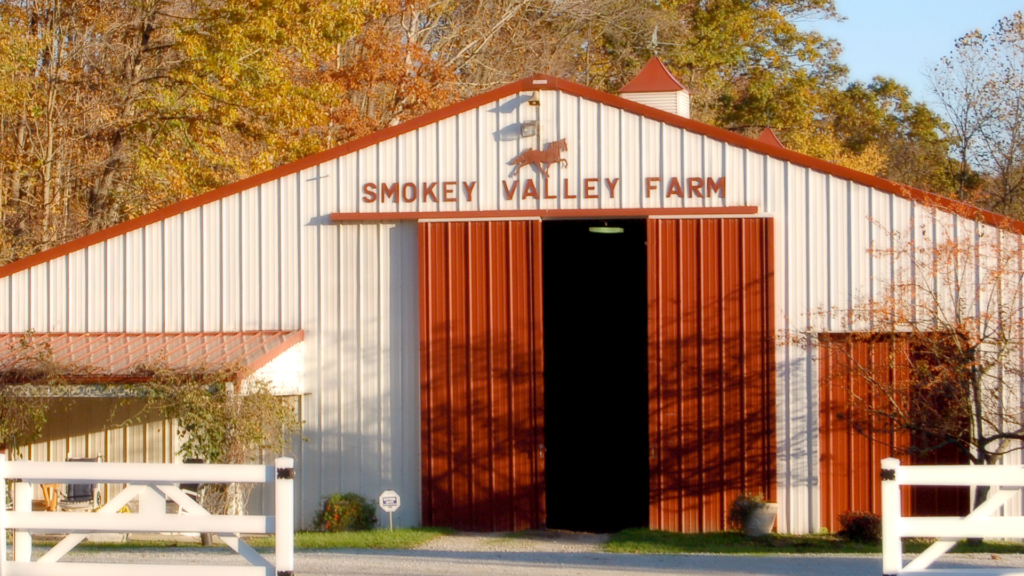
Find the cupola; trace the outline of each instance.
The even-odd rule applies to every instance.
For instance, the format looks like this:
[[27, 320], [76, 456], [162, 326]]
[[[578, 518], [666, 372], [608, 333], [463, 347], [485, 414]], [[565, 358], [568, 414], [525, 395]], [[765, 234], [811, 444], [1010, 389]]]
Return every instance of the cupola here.
[[622, 98], [665, 111], [686, 118], [690, 118], [690, 93], [683, 84], [678, 81], [657, 57], [652, 57], [637, 76], [619, 90], [619, 94]]

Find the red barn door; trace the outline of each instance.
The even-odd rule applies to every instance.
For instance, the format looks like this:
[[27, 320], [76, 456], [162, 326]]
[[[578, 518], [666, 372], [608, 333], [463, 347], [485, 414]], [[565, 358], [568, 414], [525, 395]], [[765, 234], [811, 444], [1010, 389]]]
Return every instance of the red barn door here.
[[774, 366], [772, 236], [772, 219], [706, 219], [650, 220], [648, 226], [648, 349], [650, 473], [650, 528], [689, 532], [723, 530], [731, 501], [742, 492], [758, 492], [775, 499]]
[[541, 225], [539, 221], [421, 223], [419, 227], [423, 524], [475, 531], [506, 531], [542, 527], [545, 522], [545, 502], [543, 444], [543, 341], [541, 255]]

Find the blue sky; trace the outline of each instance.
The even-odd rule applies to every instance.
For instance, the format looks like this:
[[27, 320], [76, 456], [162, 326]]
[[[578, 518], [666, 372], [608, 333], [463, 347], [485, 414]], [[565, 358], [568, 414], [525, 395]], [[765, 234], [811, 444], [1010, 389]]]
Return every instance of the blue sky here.
[[850, 80], [870, 81], [876, 75], [889, 76], [910, 87], [913, 99], [933, 102], [925, 73], [952, 50], [956, 39], [975, 28], [987, 33], [1000, 18], [1024, 8], [1024, 0], [834, 0], [839, 12], [847, 18], [844, 22], [826, 21], [812, 21], [804, 25], [839, 40], [844, 50], [840, 60], [850, 68]]

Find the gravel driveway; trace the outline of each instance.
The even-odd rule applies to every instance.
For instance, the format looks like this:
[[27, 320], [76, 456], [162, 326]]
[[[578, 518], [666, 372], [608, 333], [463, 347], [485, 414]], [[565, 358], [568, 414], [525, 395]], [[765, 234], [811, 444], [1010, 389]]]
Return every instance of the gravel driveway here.
[[[296, 571], [297, 576], [386, 575], [425, 576], [458, 575], [513, 576], [624, 575], [640, 575], [689, 574], [711, 576], [789, 575], [828, 576], [880, 575], [881, 558], [859, 555], [817, 555], [734, 556], [693, 554], [673, 555], [613, 554], [601, 552], [599, 547], [607, 537], [585, 534], [545, 534], [524, 538], [504, 538], [493, 535], [455, 534], [434, 539], [419, 549], [394, 551], [354, 550], [296, 551]], [[117, 550], [80, 549], [71, 553], [65, 561], [75, 562], [245, 565], [237, 556], [222, 548], [202, 550], [193, 548], [171, 549], [126, 549]], [[1024, 575], [1024, 555], [961, 554], [948, 556], [945, 562], [934, 567], [953, 568], [994, 567], [1020, 567]]]

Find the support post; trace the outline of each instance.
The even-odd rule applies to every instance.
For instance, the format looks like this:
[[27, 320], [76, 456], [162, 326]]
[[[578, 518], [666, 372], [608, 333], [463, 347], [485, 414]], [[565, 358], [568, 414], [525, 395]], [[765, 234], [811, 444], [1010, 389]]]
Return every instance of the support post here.
[[275, 480], [275, 560], [277, 576], [293, 576], [294, 566], [294, 483], [295, 473], [294, 462], [292, 458], [282, 457], [275, 460], [276, 475]]
[[881, 461], [882, 545], [882, 570], [883, 576], [894, 576], [900, 573], [902, 569], [902, 543], [899, 530], [901, 517], [900, 486], [897, 479], [900, 463], [898, 459], [892, 458], [886, 458]]
[[[13, 559], [17, 562], [31, 562], [32, 538], [31, 533], [26, 530], [16, 530], [14, 533], [14, 555]], [[13, 483], [14, 491], [14, 502], [13, 510], [16, 512], [32, 512], [32, 485], [26, 482], [19, 481]]]
[[6, 479], [6, 452], [0, 447], [0, 576], [2, 576], [7, 573], [6, 567], [7, 557], [6, 543], [7, 537], [6, 531], [7, 521], [6, 514], [7, 502]]

